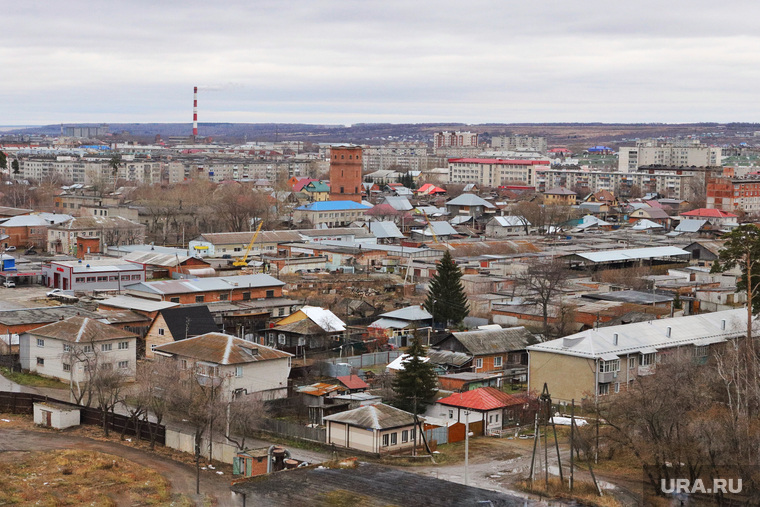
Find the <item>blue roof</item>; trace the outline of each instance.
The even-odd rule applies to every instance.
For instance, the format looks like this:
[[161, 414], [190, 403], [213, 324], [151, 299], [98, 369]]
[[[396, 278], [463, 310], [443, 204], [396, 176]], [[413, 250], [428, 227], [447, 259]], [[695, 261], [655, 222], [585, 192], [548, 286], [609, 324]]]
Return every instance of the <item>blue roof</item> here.
[[368, 209], [372, 207], [352, 201], [343, 201], [328, 201], [314, 202], [307, 205], [304, 205], [297, 208], [298, 210], [321, 211], [330, 211], [351, 210]]

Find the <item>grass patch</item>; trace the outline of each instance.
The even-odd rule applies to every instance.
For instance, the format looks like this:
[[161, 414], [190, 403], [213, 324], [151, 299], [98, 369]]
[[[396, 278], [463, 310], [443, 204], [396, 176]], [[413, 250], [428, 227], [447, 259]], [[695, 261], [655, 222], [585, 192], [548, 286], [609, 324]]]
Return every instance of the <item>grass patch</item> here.
[[621, 505], [613, 496], [604, 496], [600, 497], [593, 483], [577, 481], [574, 482], [574, 491], [571, 493], [566, 483], [562, 482], [559, 478], [550, 478], [548, 482], [548, 490], [544, 479], [536, 479], [532, 484], [527, 480], [516, 482], [515, 487], [519, 490], [538, 495], [555, 499], [575, 500], [584, 505], [599, 507], [621, 507]]
[[9, 380], [18, 384], [25, 386], [60, 389], [69, 389], [69, 385], [58, 380], [41, 376], [33, 373], [15, 372], [6, 367], [0, 367], [0, 374]]
[[0, 483], [0, 505], [12, 504], [62, 506], [67, 505], [93, 505], [110, 506], [126, 504], [133, 505], [169, 505], [173, 504], [188, 505], [187, 498], [172, 498], [168, 482], [157, 472], [122, 458], [94, 451], [58, 450], [45, 452], [5, 452], [0, 458], [0, 472], [4, 478]]

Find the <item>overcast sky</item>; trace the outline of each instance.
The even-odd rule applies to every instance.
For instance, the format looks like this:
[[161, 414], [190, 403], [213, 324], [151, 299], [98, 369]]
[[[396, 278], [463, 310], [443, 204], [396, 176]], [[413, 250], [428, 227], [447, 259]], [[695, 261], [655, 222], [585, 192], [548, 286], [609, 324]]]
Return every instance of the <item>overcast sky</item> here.
[[25, 125], [70, 122], [190, 122], [192, 118], [192, 88], [199, 85], [199, 122], [357, 123], [362, 122], [636, 122], [759, 121], [760, 83], [760, 2], [724, 0], [565, 1], [277, 0], [210, 1], [138, 0], [106, 1], [32, 1], [3, 2], [0, 36], [0, 125]]

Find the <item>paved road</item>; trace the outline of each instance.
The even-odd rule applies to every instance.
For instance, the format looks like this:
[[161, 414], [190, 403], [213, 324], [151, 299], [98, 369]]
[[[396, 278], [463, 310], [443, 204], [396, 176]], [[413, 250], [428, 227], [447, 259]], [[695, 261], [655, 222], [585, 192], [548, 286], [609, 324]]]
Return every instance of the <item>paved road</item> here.
[[117, 443], [100, 441], [68, 434], [32, 431], [19, 429], [4, 429], [0, 428], [0, 451], [46, 451], [52, 449], [74, 449], [97, 451], [121, 457], [155, 470], [169, 481], [173, 492], [187, 495], [199, 505], [204, 505], [204, 494], [218, 506], [242, 506], [242, 499], [234, 498], [229, 488], [231, 477], [221, 477], [207, 471], [201, 473], [200, 489], [202, 493], [200, 497], [195, 495], [195, 487], [196, 473], [193, 467], [164, 458], [154, 453], [121, 445]]

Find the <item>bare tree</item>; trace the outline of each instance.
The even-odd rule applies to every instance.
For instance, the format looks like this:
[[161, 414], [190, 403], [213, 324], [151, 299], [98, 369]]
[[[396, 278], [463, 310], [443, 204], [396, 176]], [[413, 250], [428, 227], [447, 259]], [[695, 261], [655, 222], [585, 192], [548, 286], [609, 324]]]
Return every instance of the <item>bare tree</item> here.
[[227, 427], [225, 433], [225, 438], [229, 441], [236, 445], [239, 450], [245, 450], [245, 444], [246, 438], [252, 430], [258, 427], [265, 414], [265, 407], [263, 402], [252, 395], [247, 395], [235, 399], [228, 403], [226, 415]]
[[550, 334], [549, 321], [549, 309], [554, 298], [559, 295], [562, 289], [566, 284], [570, 274], [569, 270], [564, 262], [558, 258], [535, 260], [529, 263], [527, 269], [516, 277], [516, 283], [522, 286], [527, 293], [536, 300], [541, 307], [542, 311], [543, 331], [545, 335]]

